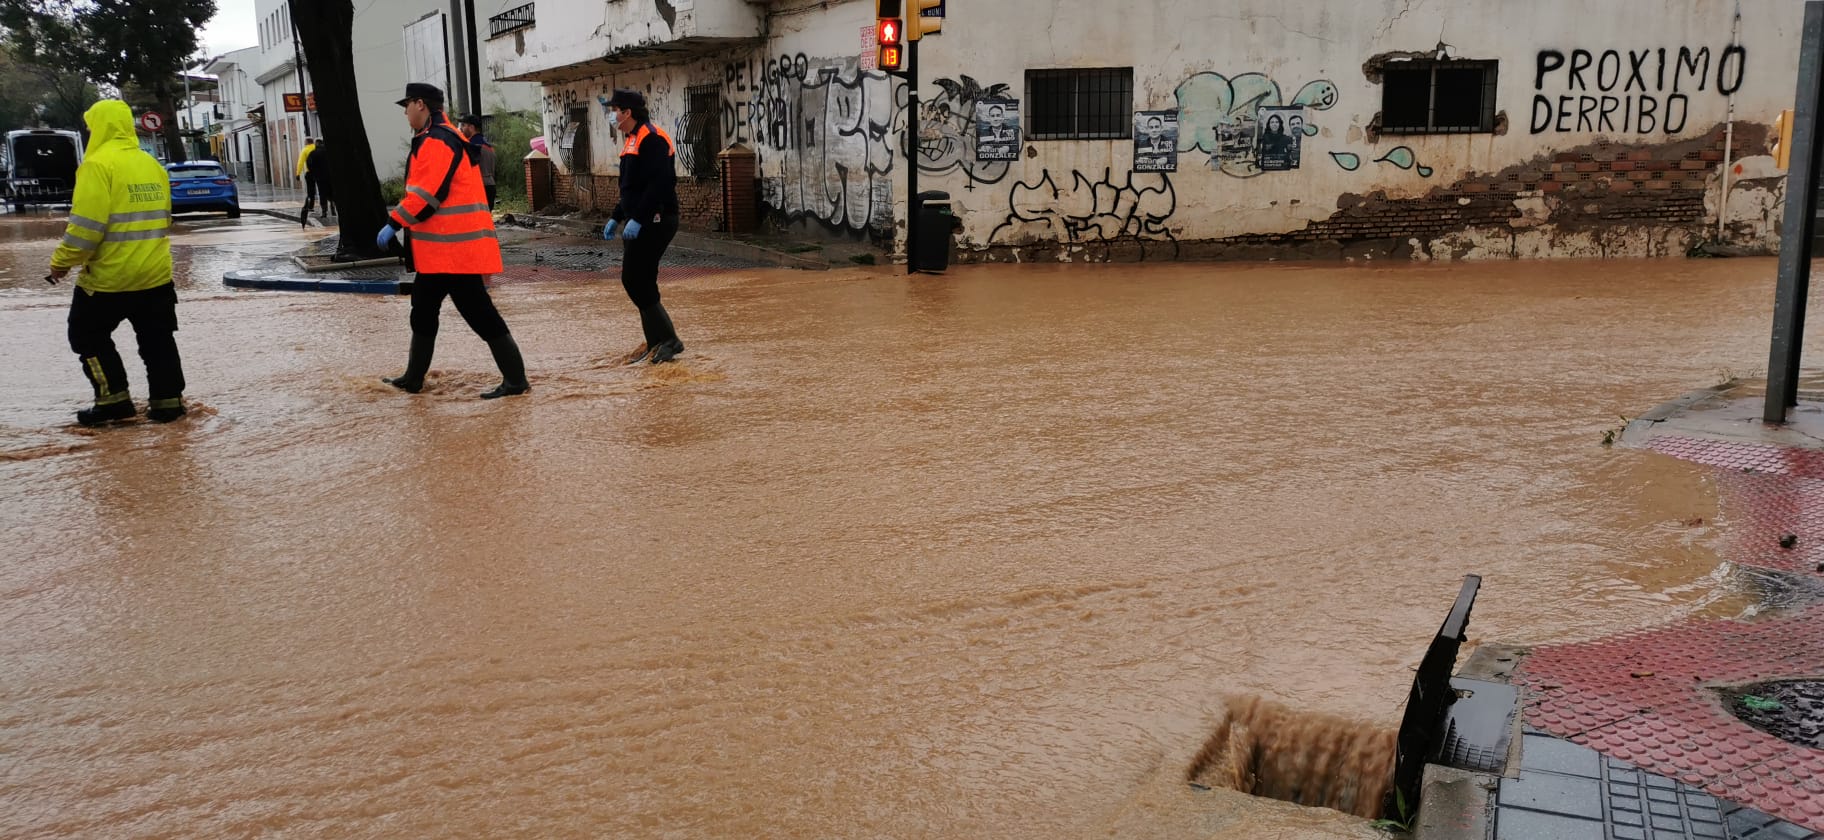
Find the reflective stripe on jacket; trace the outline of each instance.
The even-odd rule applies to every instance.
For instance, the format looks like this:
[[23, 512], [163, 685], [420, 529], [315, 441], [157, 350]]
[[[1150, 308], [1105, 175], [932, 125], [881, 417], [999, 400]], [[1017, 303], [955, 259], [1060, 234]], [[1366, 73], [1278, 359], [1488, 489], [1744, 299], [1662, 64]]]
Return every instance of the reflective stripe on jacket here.
[[405, 196], [390, 214], [393, 224], [407, 231], [408, 255], [416, 272], [434, 274], [493, 274], [502, 271], [501, 253], [479, 168], [469, 156], [469, 146], [441, 112], [433, 112], [430, 124], [414, 138], [408, 164]]
[[85, 267], [75, 284], [91, 292], [124, 292], [155, 288], [172, 282], [172, 261], [169, 238], [171, 192], [168, 173], [158, 161], [138, 147], [131, 109], [121, 100], [100, 100], [84, 114], [91, 135], [77, 176], [69, 220], [62, 240], [51, 259], [53, 268]]

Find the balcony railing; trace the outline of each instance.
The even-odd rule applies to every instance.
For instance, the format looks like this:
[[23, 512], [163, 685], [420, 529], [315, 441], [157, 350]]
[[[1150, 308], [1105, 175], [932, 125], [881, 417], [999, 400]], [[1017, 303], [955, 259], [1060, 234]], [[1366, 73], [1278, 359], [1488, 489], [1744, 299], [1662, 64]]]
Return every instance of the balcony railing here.
[[490, 39], [533, 26], [535, 22], [535, 3], [528, 3], [489, 18]]

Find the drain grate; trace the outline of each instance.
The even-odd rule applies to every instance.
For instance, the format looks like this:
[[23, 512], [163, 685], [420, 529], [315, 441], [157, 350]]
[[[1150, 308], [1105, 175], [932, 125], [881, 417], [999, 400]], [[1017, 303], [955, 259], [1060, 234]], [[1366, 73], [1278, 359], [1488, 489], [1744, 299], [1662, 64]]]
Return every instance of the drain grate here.
[[1753, 727], [1789, 743], [1813, 749], [1824, 749], [1824, 680], [1789, 680], [1761, 683], [1728, 689], [1723, 692], [1727, 708], [1736, 716]]

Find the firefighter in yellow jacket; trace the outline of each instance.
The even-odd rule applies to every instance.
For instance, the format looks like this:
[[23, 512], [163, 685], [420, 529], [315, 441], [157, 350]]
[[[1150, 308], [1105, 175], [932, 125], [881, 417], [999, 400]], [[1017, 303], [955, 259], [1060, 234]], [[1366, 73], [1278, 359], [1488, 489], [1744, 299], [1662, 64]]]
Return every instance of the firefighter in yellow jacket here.
[[178, 327], [171, 251], [168, 236], [171, 194], [167, 170], [138, 146], [131, 109], [121, 100], [102, 100], [84, 114], [90, 136], [77, 177], [67, 230], [50, 263], [52, 283], [81, 267], [68, 320], [68, 338], [94, 391], [94, 406], [77, 412], [78, 422], [89, 427], [133, 418], [137, 412], [129, 394], [126, 371], [111, 335], [124, 319], [132, 325], [147, 373], [149, 394], [147, 417], [156, 422], [170, 422], [186, 414], [181, 395], [185, 384], [174, 334]]

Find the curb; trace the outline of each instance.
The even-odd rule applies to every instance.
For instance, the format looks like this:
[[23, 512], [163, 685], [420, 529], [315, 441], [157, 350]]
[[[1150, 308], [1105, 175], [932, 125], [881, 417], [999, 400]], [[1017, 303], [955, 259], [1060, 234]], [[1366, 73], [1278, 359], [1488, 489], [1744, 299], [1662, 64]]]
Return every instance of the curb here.
[[[271, 217], [293, 222], [297, 222], [297, 215], [270, 209], [241, 206], [242, 214], [252, 213]], [[309, 221], [309, 226], [320, 228], [327, 227], [313, 217]]]
[[396, 295], [409, 294], [413, 281], [399, 278], [388, 280], [354, 280], [320, 279], [290, 276], [275, 276], [253, 271], [235, 271], [224, 274], [223, 282], [227, 287], [264, 290], [325, 292]]
[[[772, 264], [782, 267], [809, 270], [828, 270], [833, 267], [829, 262], [687, 231], [681, 231], [672, 243], [675, 247]], [[504, 220], [496, 224], [513, 224], [521, 226], [545, 226], [567, 234], [589, 238], [600, 238], [600, 221], [589, 221], [523, 214], [513, 214], [511, 223]]]

